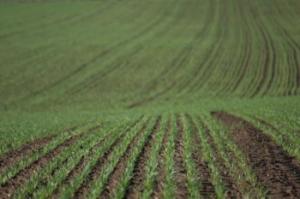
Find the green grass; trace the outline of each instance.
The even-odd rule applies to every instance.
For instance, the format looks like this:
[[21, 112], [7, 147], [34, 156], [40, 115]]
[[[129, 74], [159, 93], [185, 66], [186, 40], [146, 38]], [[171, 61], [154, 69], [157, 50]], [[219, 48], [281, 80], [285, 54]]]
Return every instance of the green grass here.
[[[157, 168], [160, 149], [164, 147], [162, 168], [165, 174], [161, 194], [166, 198], [172, 198], [176, 196], [175, 149], [174, 140], [177, 134], [176, 115], [181, 115], [184, 127], [183, 142], [189, 198], [201, 197], [201, 180], [194, 175], [197, 171], [197, 166], [192, 157], [193, 151], [198, 150], [209, 169], [212, 183], [217, 197], [222, 199], [227, 191], [221, 176], [219, 164], [212, 155], [215, 149], [209, 144], [202, 122], [206, 124], [223, 163], [243, 196], [264, 198], [267, 192], [248, 163], [247, 157], [229, 136], [230, 129], [225, 128], [209, 114], [213, 111], [225, 111], [239, 116], [250, 122], [269, 136], [290, 155], [300, 161], [300, 23], [300, 2], [296, 0], [231, 0], [227, 1], [215, 0], [108, 0], [68, 0], [58, 1], [42, 0], [38, 1], [0, 0], [0, 160], [5, 154], [41, 137], [59, 133], [51, 142], [14, 162], [12, 166], [0, 172], [0, 184], [4, 184], [71, 136], [98, 124], [102, 126], [100, 130], [81, 139], [65, 149], [46, 166], [40, 169], [15, 191], [14, 197], [22, 198], [29, 196], [40, 198], [50, 197], [84, 155], [88, 157], [87, 163], [80, 174], [59, 189], [63, 198], [71, 198], [90, 173], [97, 161], [128, 126], [141, 116], [146, 116], [123, 137], [119, 145], [113, 148], [109, 162], [103, 166], [99, 177], [90, 184], [89, 198], [98, 198], [120, 158], [144, 122], [151, 118], [146, 130], [133, 150], [123, 175], [115, 189], [114, 196], [120, 198], [124, 196], [132, 176], [138, 154], [142, 149], [156, 117], [162, 115], [161, 126], [145, 166], [144, 190], [140, 197], [148, 198], [152, 195], [158, 172]], [[192, 128], [185, 113], [191, 116], [196, 125], [201, 143], [199, 147], [193, 146]], [[89, 149], [108, 134], [108, 140], [91, 154]], [[162, 142], [170, 118], [171, 126], [167, 143], [163, 146]], [[66, 129], [77, 126], [77, 130], [67, 133]], [[58, 173], [50, 174], [59, 167]], [[260, 119], [271, 125], [263, 124]], [[0, 162], [0, 167], [6, 162]]]

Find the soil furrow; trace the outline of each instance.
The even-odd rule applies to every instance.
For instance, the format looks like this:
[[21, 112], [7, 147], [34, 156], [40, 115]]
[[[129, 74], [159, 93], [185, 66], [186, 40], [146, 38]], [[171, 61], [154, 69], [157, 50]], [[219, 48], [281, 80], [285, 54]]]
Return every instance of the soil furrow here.
[[145, 177], [146, 175], [145, 171], [146, 165], [150, 155], [153, 144], [155, 144], [156, 136], [160, 129], [161, 121], [161, 115], [156, 121], [156, 122], [151, 132], [147, 137], [144, 145], [137, 159], [136, 160], [133, 172], [133, 175], [130, 181], [125, 194], [125, 198], [129, 199], [134, 198], [141, 198], [140, 194], [143, 190], [143, 186]]
[[171, 124], [171, 119], [169, 119], [167, 125], [164, 136], [163, 138], [161, 147], [159, 151], [158, 164], [158, 169], [157, 167], [158, 173], [154, 183], [155, 185], [154, 190], [151, 196], [151, 198], [156, 198], [154, 199], [163, 198], [163, 184], [165, 180], [166, 176], [165, 165], [166, 152], [165, 152], [168, 141], [171, 132], [171, 128], [172, 122]]
[[114, 191], [117, 188], [118, 184], [119, 181], [123, 174], [126, 167], [127, 162], [130, 157], [131, 153], [133, 150], [136, 144], [139, 140], [141, 136], [143, 136], [144, 133], [147, 127], [149, 120], [146, 122], [145, 122], [141, 128], [131, 141], [126, 150], [122, 156], [119, 160], [117, 164], [111, 174], [109, 175], [107, 183], [104, 186], [104, 188], [100, 194], [99, 198], [111, 198]]
[[186, 116], [188, 119], [191, 126], [191, 131], [192, 135], [193, 143], [197, 148], [192, 153], [192, 157], [197, 166], [196, 170], [197, 168], [198, 173], [195, 175], [198, 175], [200, 179], [201, 183], [201, 187], [200, 194], [205, 198], [216, 198], [215, 189], [214, 191], [214, 186], [211, 181], [210, 168], [209, 170], [208, 163], [206, 162], [202, 159], [201, 146], [201, 142], [200, 138], [198, 134], [198, 130], [194, 121], [190, 115], [186, 114]]
[[37, 151], [50, 142], [56, 135], [52, 135], [41, 138], [39, 138], [22, 146], [18, 149], [11, 151], [7, 153], [0, 158], [0, 173], [1, 173], [7, 168], [13, 165], [20, 160], [26, 156], [33, 153], [33, 152]]
[[203, 121], [202, 121], [200, 117], [199, 120], [203, 129], [208, 142], [212, 149], [213, 154], [215, 162], [219, 170], [221, 177], [222, 180], [226, 188], [226, 194], [227, 198], [242, 198], [242, 196], [237, 185], [236, 185], [235, 181], [229, 173], [230, 173], [228, 168], [225, 166], [223, 157], [221, 157], [221, 155], [218, 151], [217, 147], [212, 137], [209, 129]]
[[50, 151], [45, 155], [39, 158], [35, 161], [20, 171], [12, 178], [2, 185], [0, 189], [0, 198], [10, 198], [15, 191], [21, 186], [25, 184], [31, 176], [32, 175], [37, 172], [44, 167], [52, 160], [57, 156], [66, 148], [72, 145], [73, 144], [85, 134], [91, 131], [93, 131], [100, 127], [98, 126], [90, 129], [86, 132], [75, 135], [72, 136], [57, 146], [52, 150]]
[[[93, 167], [91, 171], [81, 185], [77, 190], [74, 195], [74, 198], [85, 198], [90, 189], [90, 188], [92, 184], [100, 175], [102, 171], [104, 165], [108, 162], [111, 157], [112, 153], [116, 146], [120, 144], [124, 137], [132, 128], [138, 124], [138, 123], [142, 118], [142, 117], [136, 121], [125, 130], [111, 145], [108, 150], [104, 152], [103, 156], [99, 157], [99, 158], [96, 163]], [[65, 183], [70, 183], [71, 179], [72, 179], [79, 174], [80, 174], [83, 169], [90, 159], [90, 158], [98, 147], [108, 140], [104, 138], [96, 145], [95, 145], [87, 156], [83, 157], [73, 170], [70, 172], [65, 181]], [[107, 137], [111, 137], [109, 133]]]
[[268, 189], [267, 195], [272, 198], [300, 198], [300, 164], [296, 159], [292, 157], [273, 141], [271, 137], [268, 136], [249, 122], [243, 119], [225, 112], [213, 112], [212, 115], [226, 126], [230, 128], [231, 136], [235, 142], [247, 156], [249, 163], [257, 175], [258, 179]]
[[[75, 198], [86, 198], [86, 196], [89, 191], [92, 184], [100, 175], [102, 171], [103, 166], [107, 163], [109, 158], [110, 158], [112, 153], [114, 149], [121, 141], [121, 137], [120, 137], [118, 138], [117, 138], [107, 151], [105, 151], [102, 157], [98, 159], [96, 163], [87, 177], [83, 182], [79, 189], [75, 192], [74, 197]], [[84, 166], [85, 161], [84, 161], [82, 166]]]
[[179, 115], [176, 115], [176, 119], [177, 133], [175, 140], [175, 149], [174, 160], [175, 166], [174, 164], [176, 189], [175, 197], [178, 198], [187, 198], [189, 194], [188, 192], [187, 183], [187, 172], [185, 163], [184, 158], [184, 139], [183, 141], [184, 135], [184, 130], [182, 122]]
[[107, 135], [94, 145], [92, 147], [89, 151], [87, 155], [85, 155], [81, 156], [81, 158], [74, 168], [68, 173], [66, 177], [60, 185], [55, 189], [51, 198], [58, 198], [58, 197], [60, 193], [60, 188], [64, 186], [69, 185], [74, 178], [81, 173], [85, 166], [88, 162], [90, 159], [90, 155], [91, 157], [94, 152], [95, 154], [96, 149], [100, 147], [110, 136], [110, 134]]
[[[41, 138], [34, 140], [23, 145], [19, 148], [8, 152], [1, 157], [0, 158], [0, 173], [1, 173], [6, 169], [9, 167], [10, 167], [25, 157], [39, 150], [52, 141], [58, 134], [57, 133], [52, 135], [51, 135]], [[76, 127], [71, 127], [73, 128], [66, 129], [61, 132], [67, 132], [72, 131], [76, 129]]]

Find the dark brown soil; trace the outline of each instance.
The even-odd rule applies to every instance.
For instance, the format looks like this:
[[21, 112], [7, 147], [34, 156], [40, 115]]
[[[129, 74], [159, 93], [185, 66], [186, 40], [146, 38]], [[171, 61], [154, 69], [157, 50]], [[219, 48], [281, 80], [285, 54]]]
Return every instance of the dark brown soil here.
[[54, 194], [50, 197], [53, 198], [59, 198], [60, 190], [60, 188], [64, 186], [69, 185], [74, 178], [81, 173], [85, 166], [88, 162], [90, 157], [95, 151], [95, 150], [101, 146], [106, 139], [106, 137], [110, 137], [108, 136], [107, 136], [103, 139], [102, 139], [97, 143], [89, 150], [88, 155], [84, 156], [82, 156], [80, 160], [76, 165], [68, 174], [62, 183], [62, 184], [57, 187], [53, 193]]
[[273, 141], [271, 137], [267, 136], [263, 132], [247, 121], [243, 119], [225, 112], [213, 112], [212, 115], [219, 120], [226, 126], [230, 128], [232, 137], [235, 142], [247, 156], [249, 163], [257, 175], [258, 179], [267, 189], [267, 195], [271, 198], [300, 198], [300, 164], [296, 159], [292, 157]]
[[103, 190], [100, 194], [99, 198], [111, 198], [114, 192], [114, 191], [118, 185], [118, 183], [123, 174], [126, 167], [126, 165], [134, 148], [139, 140], [143, 135], [147, 127], [148, 122], [149, 120], [146, 122], [145, 122], [141, 129], [140, 129], [131, 141], [126, 150], [122, 156], [119, 160], [117, 164], [114, 169], [110, 175], [106, 184], [105, 185]]
[[214, 191], [214, 186], [211, 181], [210, 168], [209, 170], [208, 163], [206, 162], [202, 159], [201, 148], [201, 141], [198, 132], [198, 130], [194, 121], [190, 115], [185, 115], [188, 119], [191, 126], [191, 130], [193, 142], [195, 149], [192, 154], [192, 157], [197, 166], [197, 174], [196, 174], [199, 178], [201, 182], [201, 188], [200, 193], [203, 197], [204, 198], [216, 198], [215, 189]]
[[172, 122], [171, 124], [171, 119], [169, 119], [167, 125], [164, 136], [163, 138], [161, 147], [159, 152], [158, 163], [158, 169], [157, 167], [158, 173], [155, 180], [154, 187], [155, 185], [154, 190], [151, 197], [152, 198], [156, 199], [163, 198], [163, 184], [165, 180], [166, 176], [165, 163], [166, 154], [165, 152], [168, 141], [171, 132], [171, 128]]
[[183, 199], [188, 197], [189, 193], [188, 194], [187, 181], [187, 175], [186, 166], [184, 160], [184, 130], [182, 122], [179, 115], [176, 116], [176, 120], [177, 130], [178, 130], [177, 135], [175, 139], [175, 146], [174, 163], [176, 187], [176, 192], [175, 194], [176, 198], [181, 198]]
[[143, 191], [143, 186], [146, 174], [145, 170], [147, 161], [149, 158], [153, 144], [155, 144], [156, 136], [160, 129], [161, 119], [159, 116], [151, 132], [147, 137], [144, 146], [141, 151], [136, 160], [133, 172], [133, 174], [132, 178], [131, 178], [125, 194], [125, 198], [130, 199], [132, 199], [137, 198], [135, 199], [141, 198], [141, 195], [140, 195]]
[[226, 190], [226, 197], [229, 198], [242, 198], [242, 194], [240, 192], [238, 187], [235, 182], [235, 181], [230, 174], [229, 169], [225, 166], [223, 157], [220, 154], [217, 149], [217, 147], [211, 135], [210, 131], [204, 122], [203, 122], [200, 117], [198, 121], [202, 124], [201, 125], [204, 130], [205, 135], [207, 138], [207, 140], [212, 149], [214, 159], [217, 167], [218, 167], [221, 177], [223, 183], [224, 183]]
[[0, 172], [1, 174], [4, 170], [13, 165], [25, 157], [39, 150], [44, 146], [48, 144], [55, 136], [56, 135], [50, 135], [50, 136], [39, 138], [31, 142], [29, 142], [25, 144], [18, 149], [11, 151], [10, 151], [3, 155], [0, 159]]
[[[116, 146], [120, 144], [127, 132], [128, 133], [142, 118], [142, 117], [136, 121], [127, 128], [126, 129], [112, 144], [106, 152], [100, 157], [99, 158], [96, 163], [93, 167], [91, 171], [78, 189], [74, 194], [74, 198], [85, 198], [88, 193], [93, 182], [101, 175], [103, 167], [108, 162], [111, 157], [112, 153]], [[103, 142], [107, 140], [105, 137], [103, 140], [93, 147], [87, 156], [83, 157], [73, 170], [71, 172], [68, 176], [66, 180], [68, 180], [65, 182], [69, 183], [74, 176], [76, 176], [81, 173], [89, 159], [90, 156], [94, 153], [96, 148], [97, 148], [104, 143]], [[111, 137], [109, 133], [107, 137]]]
[[[54, 134], [34, 140], [23, 145], [19, 148], [8, 152], [0, 157], [0, 173], [4, 172], [4, 170], [13, 165], [25, 157], [28, 156], [41, 149], [49, 143], [50, 143], [52, 139], [56, 137], [59, 134], [55, 133], [57, 134]], [[61, 132], [67, 132], [72, 131], [76, 129], [76, 127], [71, 127], [73, 128], [66, 129]]]
[[52, 150], [50, 151], [45, 155], [39, 158], [26, 167], [20, 171], [13, 177], [3, 184], [0, 188], [0, 198], [3, 199], [7, 198], [11, 198], [13, 194], [16, 190], [27, 182], [33, 174], [37, 172], [44, 167], [52, 160], [57, 156], [66, 148], [72, 145], [84, 135], [92, 131], [94, 131], [101, 127], [99, 126], [101, 125], [90, 128], [85, 132], [83, 132], [72, 136], [57, 146]]

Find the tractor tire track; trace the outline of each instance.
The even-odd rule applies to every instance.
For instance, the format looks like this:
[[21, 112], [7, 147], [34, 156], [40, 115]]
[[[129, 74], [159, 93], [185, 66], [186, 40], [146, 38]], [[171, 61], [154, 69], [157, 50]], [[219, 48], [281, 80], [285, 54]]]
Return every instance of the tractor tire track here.
[[300, 165], [298, 161], [287, 153], [268, 136], [249, 122], [243, 119], [225, 112], [213, 112], [212, 115], [230, 129], [231, 135], [236, 144], [237, 144], [246, 155], [252, 168], [257, 175], [259, 180], [268, 190], [267, 196], [273, 198], [300, 198]]
[[99, 128], [101, 126], [97, 126], [90, 129], [85, 132], [79, 133], [81, 134], [74, 135], [69, 138], [62, 143], [57, 146], [52, 150], [47, 153], [47, 154], [37, 159], [37, 160], [33, 162], [25, 168], [17, 173], [17, 174], [2, 185], [1, 184], [0, 193], [0, 198], [10, 198], [17, 189], [26, 183], [30, 176], [37, 172], [44, 167], [52, 160], [61, 153], [64, 149], [69, 147], [86, 134]]
[[23, 97], [17, 101], [14, 102], [16, 103], [19, 101], [25, 101], [32, 97], [39, 95], [44, 92], [57, 86], [64, 82], [65, 82], [81, 72], [89, 66], [95, 63], [99, 60], [101, 59], [108, 54], [112, 52], [116, 49], [128, 44], [132, 42], [132, 40], [135, 40], [151, 30], [151, 29], [164, 21], [165, 20], [161, 20], [165, 18], [163, 14], [136, 34], [133, 35], [127, 39], [124, 40], [120, 42], [109, 48], [102, 51], [97, 55], [92, 58], [86, 62], [80, 65], [74, 70], [69, 73], [63, 77], [47, 85], [42, 88], [32, 92], [32, 93]]
[[135, 162], [135, 165], [133, 171], [133, 175], [125, 192], [125, 198], [128, 199], [135, 198], [139, 198], [142, 196], [140, 195], [143, 191], [143, 187], [146, 174], [146, 170], [145, 170], [147, 162], [149, 158], [152, 148], [152, 147], [155, 143], [157, 135], [161, 127], [161, 121], [162, 117], [160, 115], [157, 119], [155, 124], [151, 132], [147, 137], [144, 145]]
[[[31, 28], [31, 33], [33, 28], [36, 30], [41, 30], [42, 27], [47, 27], [47, 28], [52, 25], [56, 25], [61, 24], [61, 25], [65, 24], [70, 25], [74, 25], [87, 19], [99, 15], [97, 14], [102, 14], [101, 12], [105, 10], [105, 11], [114, 5], [113, 3], [108, 4], [105, 8], [99, 9], [85, 15], [76, 15], [66, 16], [60, 19], [55, 20], [48, 23], [44, 23]], [[23, 34], [26, 32], [30, 32], [29, 31], [25, 29], [26, 30], [21, 30], [8, 33], [7, 33], [0, 35], [0, 40], [9, 38], [10, 37]], [[34, 34], [39, 34], [36, 32], [34, 32]], [[28, 23], [30, 23], [29, 21]]]
[[137, 133], [131, 141], [127, 147], [126, 150], [122, 156], [119, 160], [114, 169], [109, 176], [107, 181], [105, 185], [104, 184], [104, 188], [100, 194], [99, 198], [111, 198], [113, 194], [115, 189], [117, 188], [118, 184], [119, 181], [122, 176], [129, 158], [135, 146], [139, 140], [141, 136], [143, 136], [146, 130], [149, 120], [148, 121], [144, 123], [142, 127]]
[[[218, 57], [217, 56], [219, 52], [222, 48], [222, 43], [223, 45], [224, 40], [220, 39], [225, 37], [225, 29], [220, 28], [216, 33], [218, 34], [213, 41], [213, 42], [210, 46], [206, 51], [205, 55], [206, 59], [200, 60], [199, 65], [198, 63], [199, 66], [195, 68], [195, 71], [193, 72], [194, 76], [194, 78], [189, 81], [185, 87], [187, 88], [182, 94], [190, 93], [195, 91], [196, 89], [199, 90], [203, 87], [204, 83], [208, 81], [207, 77], [208, 78], [212, 72], [212, 68], [214, 60], [214, 57]], [[223, 10], [219, 10], [220, 13], [223, 13], [222, 18], [220, 15], [220, 24], [226, 24], [227, 16], [227, 12], [225, 11], [225, 7], [224, 5]]]
[[163, 95], [169, 90], [176, 86], [176, 82], [174, 82], [169, 85], [169, 86], [165, 88], [161, 91], [149, 97], [143, 99], [139, 101], [134, 102], [128, 105], [127, 108], [130, 108], [128, 109], [139, 107], [148, 103], [152, 101], [153, 101], [159, 97]]
[[[92, 75], [86, 83], [82, 84], [81, 85], [79, 89], [75, 87], [74, 86], [75, 92], [73, 93], [77, 93], [87, 88], [91, 89], [97, 87], [98, 83], [99, 85], [99, 80], [101, 80], [119, 68], [123, 66], [122, 62], [125, 58], [128, 59], [132, 56], [139, 52], [142, 52], [147, 46], [137, 44], [132, 50], [129, 54], [125, 55], [124, 55], [120, 58], [117, 59], [121, 61], [121, 63], [117, 61], [118, 62], [114, 63], [112, 67], [107, 67], [109, 68], [105, 71], [101, 71], [97, 73]], [[173, 29], [169, 27], [173, 27], [176, 23], [176, 20], [173, 20], [172, 23], [167, 23], [163, 29], [162, 30], [158, 29], [156, 33], [148, 39], [150, 41], [157, 38], [162, 34], [166, 34], [172, 30]], [[141, 34], [136, 37], [145, 37], [145, 33], [150, 32], [149, 30], [151, 29], [153, 33], [154, 26], [155, 27], [160, 27], [157, 25], [162, 24], [162, 19], [161, 22], [153, 26], [142, 34]]]
[[[142, 37], [148, 32], [154, 28], [161, 24], [165, 21], [164, 19], [166, 18], [164, 12], [163, 14], [146, 26], [146, 27], [136, 34], [133, 35], [127, 39], [124, 40], [118, 43], [114, 46], [113, 46], [91, 60], [91, 62], [86, 64], [88, 65], [92, 64], [99, 60], [104, 56], [116, 50], [116, 49], [131, 43], [132, 41]], [[86, 89], [91, 84], [100, 77], [101, 79], [114, 71], [121, 66], [116, 63], [114, 67], [110, 67], [107, 71], [101, 71], [96, 74], [92, 75], [92, 77], [90, 77], [88, 82], [79, 84], [78, 89], [76, 86], [72, 89], [70, 89], [74, 91], [71, 91], [77, 93], [79, 92]], [[141, 50], [143, 46], [139, 46], [131, 53], [134, 53]], [[103, 77], [101, 76], [104, 75]]]
[[[263, 53], [265, 57], [263, 65], [262, 75], [261, 73], [260, 76], [261, 77], [258, 81], [257, 87], [256, 88], [254, 92], [250, 97], [254, 97], [257, 96], [261, 91], [263, 96], [264, 95], [269, 91], [273, 81], [275, 73], [276, 61], [276, 54], [272, 38], [268, 31], [267, 31], [265, 26], [260, 19], [260, 21], [254, 16], [259, 16], [259, 14], [254, 7], [251, 7], [254, 5], [249, 4], [250, 6], [249, 10], [252, 15], [253, 18], [258, 20], [254, 20], [263, 39], [264, 49], [264, 53]], [[270, 79], [268, 80], [267, 81], [268, 74], [270, 75]], [[263, 91], [262, 90], [264, 86], [266, 86]]]
[[234, 84], [229, 87], [229, 88], [231, 92], [234, 92], [243, 84], [241, 83], [246, 75], [248, 70], [250, 67], [250, 62], [252, 54], [252, 45], [251, 41], [253, 41], [250, 33], [251, 31], [249, 24], [245, 15], [245, 13], [247, 13], [244, 7], [246, 7], [239, 2], [238, 3], [238, 8], [240, 12], [240, 14], [241, 22], [245, 25], [243, 30], [244, 32], [244, 42], [245, 40], [244, 47], [244, 52], [241, 57], [242, 57], [242, 61], [240, 66], [241, 72], [240, 71], [238, 76], [237, 74], [237, 79]]
[[[175, 57], [169, 65], [168, 67], [165, 67], [163, 71], [153, 80], [151, 82], [149, 85], [142, 94], [148, 93], [148, 92], [152, 90], [158, 85], [161, 80], [161, 79], [165, 79], [167, 76], [175, 73], [187, 62], [189, 57], [192, 53], [196, 47], [195, 44], [200, 41], [204, 38], [205, 34], [208, 30], [212, 17], [209, 17], [209, 13], [207, 16], [206, 14], [206, 19], [204, 24], [200, 31], [196, 34], [189, 44], [180, 51]], [[210, 0], [208, 10], [213, 11], [214, 11], [211, 1]], [[184, 89], [185, 85], [185, 83], [183, 87]], [[211, 12], [207, 12], [210, 13], [211, 15]]]
[[[193, 51], [195, 47], [195, 43], [199, 41], [202, 35], [203, 36], [206, 31], [206, 29], [209, 24], [209, 20], [210, 18], [207, 19], [205, 24], [203, 28], [194, 36], [190, 43], [181, 50], [178, 54], [171, 62], [169, 65], [169, 67], [165, 67], [163, 71], [153, 80], [150, 82], [148, 87], [144, 89], [143, 90], [140, 95], [144, 95], [148, 93], [156, 87], [161, 79], [164, 79], [168, 74], [175, 73], [187, 62], [189, 57]], [[140, 106], [152, 101], [156, 100], [159, 97], [163, 96], [178, 85], [178, 83], [174, 81], [162, 90], [155, 93], [154, 95], [146, 97], [144, 99], [134, 102], [129, 105], [128, 104], [128, 108], [132, 108]], [[210, 3], [209, 7], [212, 8], [212, 4]]]
[[[293, 59], [293, 64], [288, 60], [290, 66], [294, 66], [295, 71], [292, 71], [290, 72], [292, 79], [289, 80], [289, 82], [293, 82], [295, 77], [296, 79], [296, 89], [300, 87], [300, 72], [299, 57], [298, 59], [299, 54], [300, 46], [293, 38], [288, 32], [282, 24], [277, 20], [273, 19], [274, 20], [271, 20], [276, 28], [279, 30], [281, 35], [285, 38], [288, 45], [292, 51], [291, 56]], [[296, 95], [295, 90], [293, 93], [292, 90], [294, 88], [289, 88], [287, 92], [288, 97], [289, 96], [292, 95]], [[278, 4], [277, 8], [281, 7]]]
[[187, 172], [185, 163], [184, 158], [184, 139], [183, 141], [184, 135], [184, 130], [182, 121], [179, 115], [176, 115], [176, 120], [177, 134], [175, 140], [175, 145], [174, 162], [175, 178], [176, 190], [175, 195], [176, 199], [182, 199], [186, 198], [190, 195], [189, 194], [187, 186]]

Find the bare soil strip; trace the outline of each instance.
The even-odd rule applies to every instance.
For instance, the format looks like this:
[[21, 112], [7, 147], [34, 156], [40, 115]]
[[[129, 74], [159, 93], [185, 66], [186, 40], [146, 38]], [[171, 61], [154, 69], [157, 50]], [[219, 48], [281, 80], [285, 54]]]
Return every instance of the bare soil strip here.
[[86, 132], [75, 135], [72, 136], [57, 146], [52, 150], [50, 151], [45, 155], [39, 158], [35, 161], [33, 162], [22, 170], [17, 173], [14, 177], [8, 180], [5, 184], [1, 185], [0, 192], [0, 198], [4, 198], [3, 199], [12, 197], [12, 194], [20, 187], [26, 183], [28, 179], [30, 179], [31, 175], [32, 175], [37, 172], [45, 166], [65, 149], [73, 144], [85, 134], [101, 127], [97, 126], [90, 129]]
[[240, 192], [238, 187], [235, 182], [235, 181], [229, 173], [230, 173], [228, 168], [225, 166], [224, 161], [217, 149], [217, 147], [212, 137], [209, 129], [204, 122], [199, 119], [199, 122], [200, 120], [202, 126], [205, 130], [204, 132], [208, 142], [212, 149], [213, 155], [215, 159], [214, 159], [216, 164], [219, 169], [220, 174], [223, 182], [226, 188], [226, 197], [229, 198], [242, 198], [242, 194]]
[[248, 159], [251, 166], [256, 173], [258, 178], [267, 189], [268, 191], [268, 196], [272, 198], [300, 198], [300, 166], [299, 162], [288, 154], [268, 136], [263, 133], [263, 132], [247, 121], [243, 119], [225, 112], [213, 112], [212, 115], [223, 123], [227, 127], [231, 128], [231, 134], [233, 139], [236, 143], [247, 156]]
[[195, 149], [192, 154], [192, 157], [197, 166], [196, 170], [197, 168], [198, 173], [195, 175], [198, 175], [201, 181], [202, 186], [201, 187], [200, 194], [205, 198], [216, 198], [215, 189], [214, 191], [214, 186], [211, 181], [210, 168], [209, 170], [208, 163], [206, 162], [202, 159], [201, 148], [201, 142], [200, 138], [198, 134], [198, 130], [194, 121], [191, 116], [187, 114], [186, 117], [188, 118], [190, 125], [191, 123], [192, 137], [194, 146], [198, 146], [197, 147], [198, 150]]
[[[120, 143], [121, 139], [120, 136], [119, 139], [118, 137], [106, 152], [105, 150], [105, 152], [101, 158], [99, 158], [89, 174], [77, 191], [75, 192], [74, 197], [75, 198], [86, 198], [86, 197], [89, 192], [90, 188], [92, 184], [100, 175], [102, 171], [103, 167], [108, 161], [109, 157], [110, 158], [114, 148]], [[84, 166], [85, 161], [82, 166]]]
[[157, 167], [158, 172], [154, 184], [155, 184], [154, 191], [151, 196], [151, 198], [160, 199], [158, 198], [163, 198], [163, 188], [164, 190], [163, 184], [165, 180], [166, 176], [165, 165], [166, 154], [165, 152], [168, 141], [171, 132], [171, 128], [172, 122], [171, 124], [171, 119], [169, 119], [167, 125], [164, 136], [163, 138], [161, 147], [159, 152], [158, 163], [158, 169]]
[[[39, 150], [46, 145], [51, 142], [52, 139], [54, 138], [59, 134], [55, 133], [57, 134], [54, 134], [34, 140], [23, 145], [19, 148], [8, 152], [2, 156], [0, 158], [0, 173], [4, 172], [4, 170], [13, 165], [25, 157]], [[76, 127], [71, 127], [73, 128], [66, 129], [61, 132], [67, 132], [72, 131], [76, 129]]]
[[0, 173], [1, 173], [7, 168], [13, 165], [17, 162], [19, 161], [26, 156], [34, 152], [34, 151], [38, 151], [40, 149], [44, 146], [48, 144], [55, 136], [56, 135], [51, 135], [41, 138], [39, 138], [31, 142], [29, 142], [25, 144], [18, 149], [11, 151], [10, 151], [4, 155], [0, 158]]
[[[74, 198], [85, 198], [89, 192], [90, 188], [92, 184], [101, 174], [104, 165], [107, 163], [111, 156], [113, 151], [117, 145], [119, 145], [124, 137], [132, 128], [138, 124], [138, 123], [142, 118], [142, 117], [136, 121], [128, 127], [127, 128], [111, 145], [108, 150], [104, 152], [103, 156], [99, 157], [99, 158], [89, 174], [88, 174], [87, 178], [83, 181], [81, 185], [77, 190], [74, 195]], [[108, 139], [106, 139], [105, 138], [93, 147], [87, 156], [83, 157], [73, 170], [70, 172], [65, 181], [65, 183], [70, 183], [72, 179], [76, 176], [81, 173], [85, 166], [88, 162], [95, 151], [95, 149], [99, 147], [102, 143]], [[107, 137], [111, 137], [109, 135], [109, 133]]]
[[161, 115], [156, 121], [156, 122], [151, 132], [147, 137], [144, 145], [143, 148], [139, 154], [138, 158], [136, 160], [134, 167], [133, 174], [132, 178], [131, 178], [125, 194], [125, 198], [129, 199], [136, 198], [141, 198], [140, 193], [144, 192], [143, 191], [143, 187], [144, 181], [146, 175], [145, 170], [147, 161], [151, 152], [152, 147], [155, 143], [156, 139], [155, 138], [161, 127]]
[[112, 172], [109, 176], [107, 183], [104, 186], [104, 188], [100, 194], [99, 198], [111, 198], [114, 192], [118, 185], [118, 183], [124, 172], [127, 163], [133, 150], [140, 138], [144, 133], [147, 127], [148, 122], [149, 121], [145, 122], [141, 129], [138, 132], [131, 141], [126, 150], [122, 156], [119, 160], [117, 164]]
[[176, 135], [175, 141], [175, 145], [174, 164], [175, 174], [176, 192], [175, 194], [176, 198], [181, 198], [183, 199], [188, 197], [189, 193], [188, 194], [187, 181], [187, 172], [184, 160], [184, 139], [183, 141], [184, 135], [184, 130], [182, 122], [179, 115], [176, 115], [177, 137]]

